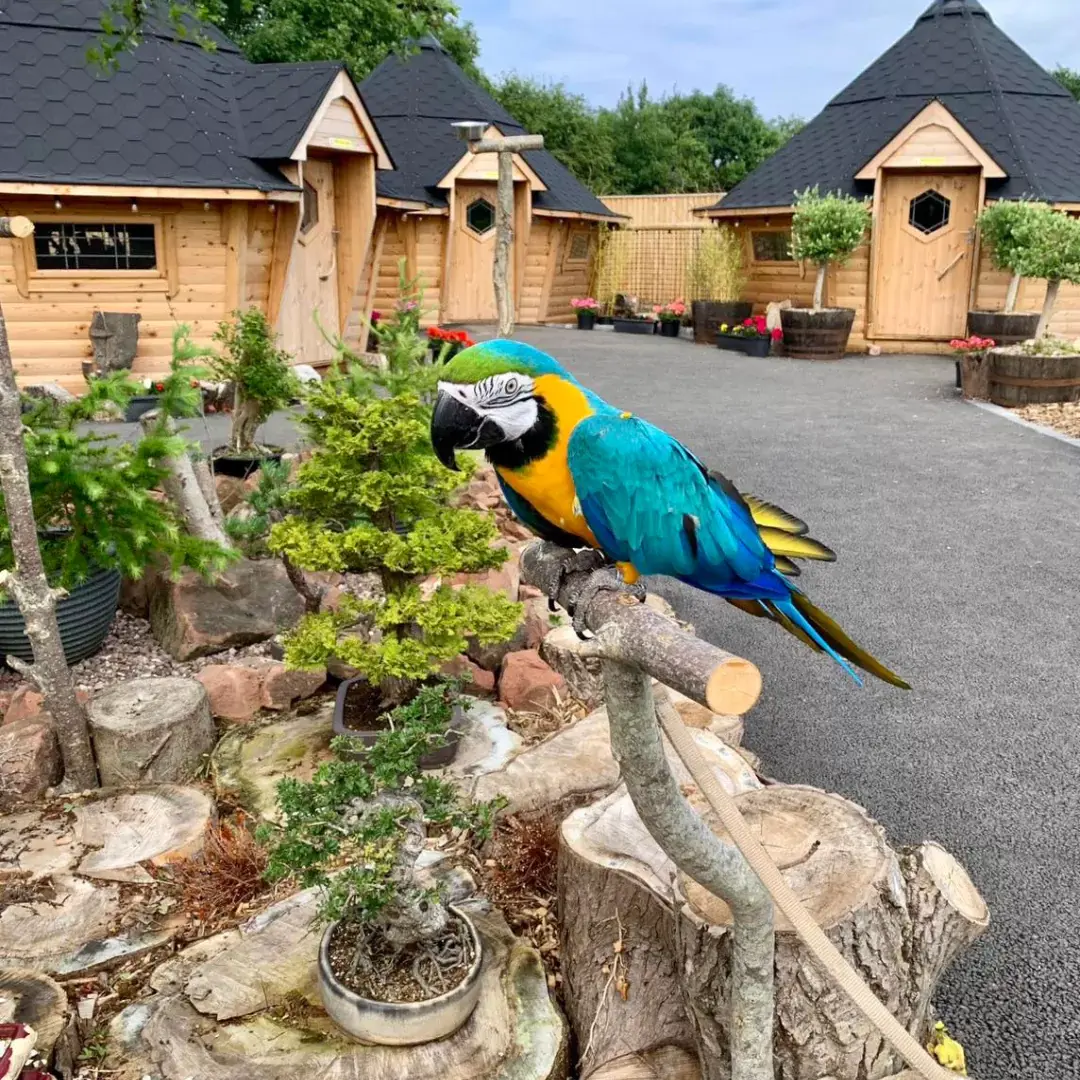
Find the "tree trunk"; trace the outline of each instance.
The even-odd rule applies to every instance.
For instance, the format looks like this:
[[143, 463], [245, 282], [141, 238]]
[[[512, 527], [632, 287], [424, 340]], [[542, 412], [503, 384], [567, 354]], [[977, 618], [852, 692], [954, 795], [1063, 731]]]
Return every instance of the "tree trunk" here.
[[513, 155], [508, 150], [498, 153], [498, 172], [496, 226], [493, 278], [498, 318], [498, 336], [506, 338], [512, 335], [514, 327], [514, 311], [510, 278], [510, 257], [513, 238], [514, 195], [513, 188]]
[[1021, 280], [1020, 274], [1013, 274], [1009, 284], [1006, 296], [1004, 310], [1005, 314], [1014, 312]]
[[[35, 683], [45, 696], [44, 706], [56, 725], [68, 783], [75, 789], [97, 787], [97, 771], [85, 712], [76, 697], [75, 688], [65, 657], [56, 618], [56, 593], [49, 587], [44, 571], [33, 510], [22, 431], [21, 402], [15, 379], [3, 312], [0, 307], [0, 479], [10, 531], [16, 569], [2, 575], [23, 616], [35, 660], [31, 667], [9, 656], [6, 662]], [[26, 218], [0, 218], [0, 237], [27, 237]]]
[[[193, 461], [187, 452], [164, 459], [163, 464], [168, 473], [163, 485], [168, 496], [180, 514], [188, 531], [193, 535], [205, 540], [215, 541], [226, 547], [231, 547], [230, 541], [212, 512], [198, 480]], [[158, 421], [157, 417], [148, 414], [140, 420], [144, 430], [150, 430]], [[167, 417], [165, 424], [169, 434], [176, 435], [175, 423]]]
[[1046, 334], [1053, 315], [1060, 287], [1060, 280], [1048, 280], [1047, 285], [1045, 299], [1036, 332], [1036, 339], [1040, 341]]
[[[625, 795], [616, 794], [572, 814], [561, 827], [559, 897], [567, 1012], [581, 1046], [588, 1039], [613, 955], [612, 944], [622, 932], [621, 970], [628, 984], [626, 1001], [609, 992], [593, 1032], [593, 1045], [581, 1075], [588, 1076], [614, 1059], [668, 1044], [697, 1048], [704, 1078], [729, 1080], [731, 916], [728, 906], [681, 873], [671, 885], [673, 865], [649, 837]], [[881, 829], [859, 808], [838, 796], [803, 787], [776, 785], [739, 795], [740, 809], [815, 917], [901, 1023], [924, 1042], [929, 1029], [931, 997], [945, 968], [986, 928], [987, 908], [958, 862], [931, 842], [898, 855], [887, 846]], [[841, 1080], [866, 1080], [900, 1071], [903, 1064], [845, 994], [833, 987], [782, 915], [776, 924], [776, 1019], [772, 1038], [778, 1080], [825, 1076]], [[692, 790], [689, 800], [713, 826], [707, 804]]]
[[818, 266], [814, 289], [813, 302], [813, 311], [817, 312], [822, 310], [824, 289], [827, 271], [827, 263], [823, 263]]
[[235, 405], [232, 419], [231, 448], [235, 453], [252, 453], [255, 449], [255, 441], [259, 425], [259, 407], [256, 401], [243, 397], [238, 385], [235, 392]]
[[216, 484], [207, 459], [201, 457], [192, 461], [193, 472], [200, 490], [207, 504], [208, 509], [214, 521], [223, 529], [225, 516], [217, 492]]

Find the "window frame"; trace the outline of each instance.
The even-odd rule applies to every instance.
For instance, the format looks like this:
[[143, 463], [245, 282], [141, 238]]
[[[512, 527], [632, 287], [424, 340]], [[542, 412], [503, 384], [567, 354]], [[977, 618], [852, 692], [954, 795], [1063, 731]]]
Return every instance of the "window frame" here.
[[[497, 221], [497, 207], [484, 195], [475, 195], [466, 204], [463, 211], [463, 220], [466, 232], [474, 239], [482, 242], [495, 232]], [[487, 229], [479, 231], [472, 225], [469, 215], [471, 210], [481, 203], [488, 207], [491, 213], [491, 223]]]
[[166, 215], [162, 213], [149, 214], [111, 211], [107, 209], [90, 212], [76, 210], [34, 214], [34, 220], [43, 232], [50, 223], [125, 225], [130, 224], [149, 224], [153, 226], [156, 264], [155, 269], [43, 269], [38, 266], [34, 236], [26, 237], [23, 248], [29, 285], [36, 281], [83, 280], [106, 278], [114, 281], [153, 280], [169, 281], [170, 254], [168, 249], [170, 230], [166, 228]]
[[[563, 259], [563, 268], [570, 269], [587, 267], [592, 253], [594, 231], [586, 227], [577, 227], [570, 230], [567, 237]], [[577, 238], [585, 238], [585, 255], [577, 257], [572, 254], [574, 242]]]
[[790, 253], [792, 230], [791, 225], [763, 226], [750, 225], [747, 229], [747, 242], [751, 263], [759, 266], [788, 267], [798, 266], [799, 261], [792, 256], [787, 259], [758, 259], [753, 240], [756, 234], [786, 234], [788, 238], [788, 248]]

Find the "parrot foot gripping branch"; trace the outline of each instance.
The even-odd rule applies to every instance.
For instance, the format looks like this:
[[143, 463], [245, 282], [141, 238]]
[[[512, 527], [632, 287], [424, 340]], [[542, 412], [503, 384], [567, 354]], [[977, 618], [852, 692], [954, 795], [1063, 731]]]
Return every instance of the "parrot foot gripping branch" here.
[[[841, 988], [863, 1016], [923, 1080], [946, 1080], [950, 1075], [884, 1006], [803, 905], [708, 764], [665, 694], [655, 697], [650, 676], [716, 712], [740, 715], [752, 708], [761, 691], [761, 677], [755, 666], [695, 637], [638, 602], [625, 590], [595, 587], [595, 561], [586, 564], [564, 548], [539, 541], [521, 553], [522, 578], [574, 613], [576, 622], [594, 632], [587, 653], [602, 659], [612, 750], [633, 805], [649, 833], [680, 870], [729, 905], [732, 916], [730, 1015], [726, 1021], [731, 1076], [740, 1080], [773, 1080], [775, 908], [798, 934], [817, 963]], [[692, 808], [672, 773], [661, 740], [662, 729], [726, 833], [719, 837]]]

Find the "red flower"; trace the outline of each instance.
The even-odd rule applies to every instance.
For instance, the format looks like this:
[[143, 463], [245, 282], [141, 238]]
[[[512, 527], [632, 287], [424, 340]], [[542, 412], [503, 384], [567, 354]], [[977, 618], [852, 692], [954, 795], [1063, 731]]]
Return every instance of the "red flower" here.
[[777, 327], [772, 330], [771, 336], [774, 341], [778, 341], [782, 339], [783, 335], [782, 328]]
[[742, 325], [746, 327], [750, 327], [754, 326], [754, 321], [751, 316], [743, 321]]
[[154, 389], [159, 393], [163, 392], [165, 388], [165, 384], [162, 382], [158, 382], [154, 384]]

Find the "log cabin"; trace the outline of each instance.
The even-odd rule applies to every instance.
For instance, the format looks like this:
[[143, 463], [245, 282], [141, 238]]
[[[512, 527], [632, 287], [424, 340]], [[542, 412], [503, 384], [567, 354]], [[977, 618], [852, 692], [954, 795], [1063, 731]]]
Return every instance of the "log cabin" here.
[[[29, 216], [37, 225], [34, 237], [0, 241], [0, 293], [17, 375], [21, 384], [53, 381], [77, 393], [84, 385], [83, 365], [92, 355], [89, 331], [95, 311], [140, 315], [134, 373], [149, 376], [167, 371], [174, 328], [187, 323], [199, 344], [210, 344], [217, 325], [237, 309], [254, 305], [266, 313], [284, 346], [300, 362], [319, 364], [334, 354], [328, 335], [363, 349], [372, 307], [394, 304], [399, 256], [426, 281], [431, 309], [426, 319], [482, 320], [492, 317], [493, 163], [470, 155], [450, 127], [451, 120], [483, 120], [507, 134], [523, 130], [455, 66], [432, 38], [406, 58], [390, 58], [367, 81], [366, 92], [381, 112], [378, 122], [343, 63], [252, 64], [213, 27], [201, 27], [213, 49], [153, 19], [136, 50], [121, 56], [116, 72], [94, 69], [86, 55], [100, 36], [104, 0], [6, 0], [0, 9], [0, 214]], [[514, 272], [521, 321], [568, 317], [570, 296], [586, 291], [596, 229], [617, 219], [548, 154], [540, 151], [515, 161], [517, 239]]]
[[[1035, 197], [1067, 211], [1080, 211], [1080, 103], [1003, 32], [978, 0], [934, 0], [902, 38], [828, 103], [817, 117], [703, 214], [735, 229], [744, 238], [748, 281], [743, 297], [761, 311], [768, 302], [789, 300], [796, 306], [810, 306], [815, 270], [793, 261], [789, 245], [793, 193], [813, 186], [872, 199], [874, 223], [866, 241], [845, 264], [829, 269], [825, 304], [857, 311], [849, 346], [854, 351], [876, 345], [886, 352], [946, 352], [949, 340], [965, 336], [968, 310], [1002, 310], [1010, 275], [995, 269], [977, 234], [976, 218], [987, 202]], [[1080, 337], [1080, 287], [1063, 285], [1050, 331], [1068, 337]], [[1042, 305], [1046, 283], [1027, 278], [1023, 283], [1015, 310], [1038, 311]]]

